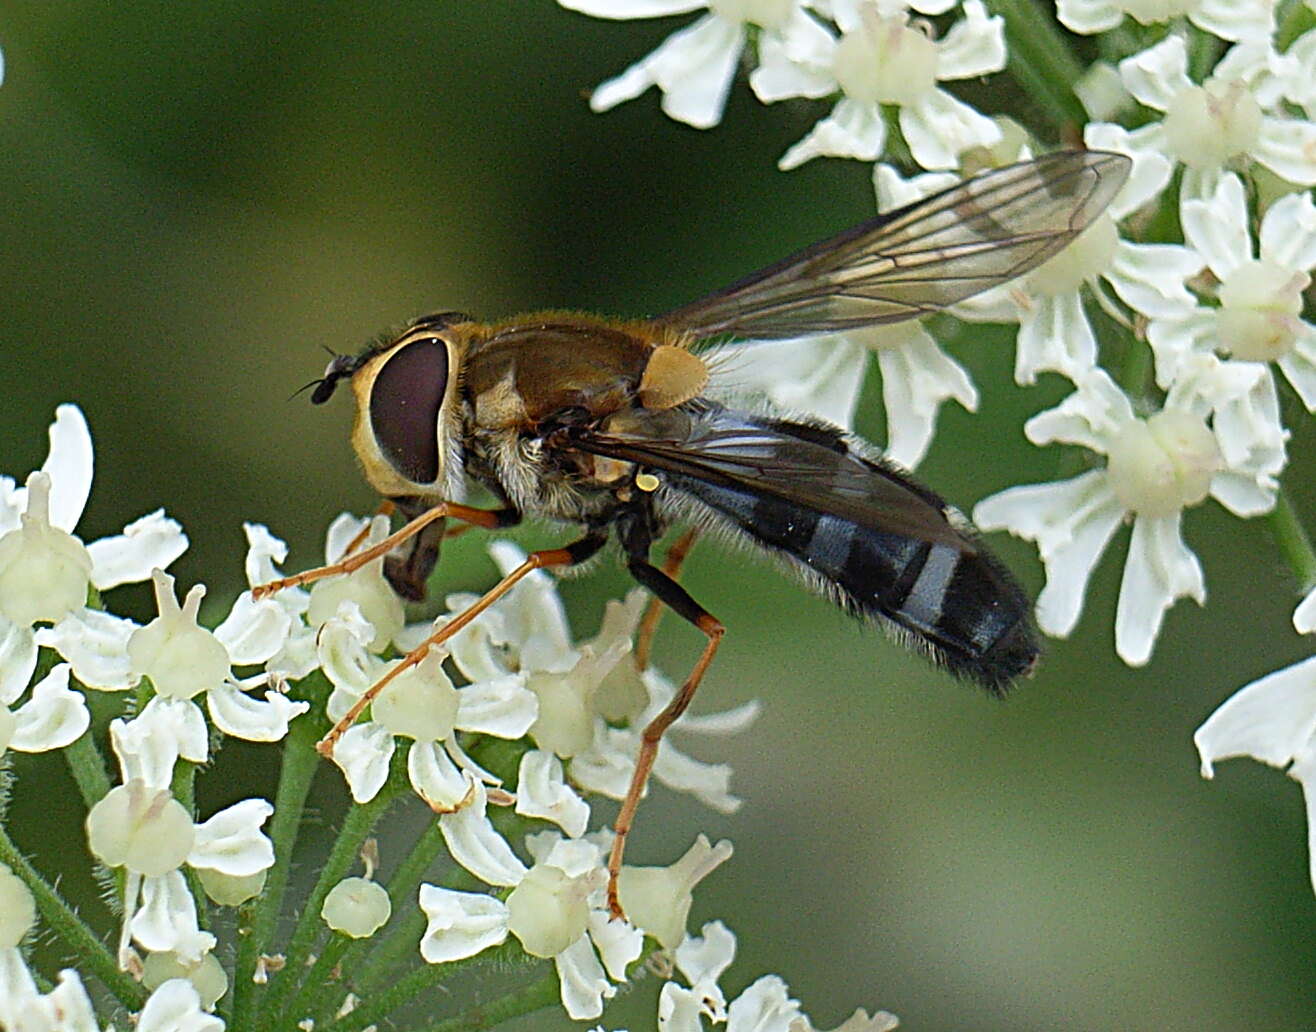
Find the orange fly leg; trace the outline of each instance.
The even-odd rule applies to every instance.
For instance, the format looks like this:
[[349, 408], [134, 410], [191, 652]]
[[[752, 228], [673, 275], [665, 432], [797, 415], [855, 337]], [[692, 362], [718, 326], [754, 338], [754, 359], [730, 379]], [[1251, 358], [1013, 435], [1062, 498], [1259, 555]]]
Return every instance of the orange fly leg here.
[[665, 732], [687, 709], [725, 633], [725, 625], [703, 610], [693, 622], [709, 639], [689, 676], [669, 705], [654, 718], [643, 730], [634, 772], [614, 826], [615, 835], [608, 860], [609, 877], [607, 895], [610, 912], [615, 917], [625, 919], [618, 892], [618, 880], [622, 865], [626, 839], [634, 823], [635, 815], [657, 755], [658, 747]]
[[315, 746], [321, 756], [330, 757], [338, 739], [358, 718], [363, 711], [394, 678], [423, 660], [431, 648], [443, 644], [469, 624], [481, 613], [503, 596], [518, 582], [533, 571], [550, 567], [566, 567], [584, 561], [597, 552], [606, 541], [606, 535], [592, 533], [566, 547], [530, 553], [523, 563], [509, 573], [475, 603], [445, 623], [363, 694], [346, 714]]
[[659, 746], [664, 733], [687, 709], [725, 634], [725, 626], [704, 609], [666, 572], [652, 565], [636, 551], [628, 563], [628, 570], [637, 581], [652, 592], [655, 598], [692, 624], [708, 638], [705, 646], [688, 677], [672, 700], [643, 730], [634, 772], [614, 826], [615, 835], [608, 860], [609, 880], [607, 894], [609, 908], [614, 917], [625, 917], [619, 898], [618, 883], [627, 837], [633, 826], [637, 809], [656, 759]]
[[[358, 549], [368, 536], [370, 529], [370, 521], [367, 521], [365, 526], [351, 539], [343, 551], [343, 557], [350, 555]], [[376, 511], [376, 515], [382, 515], [391, 517], [396, 510], [396, 506], [391, 499], [383, 499]]]
[[[656, 596], [650, 599], [639, 625], [633, 656], [636, 669], [642, 671], [648, 667], [652, 643], [663, 609], [662, 600]], [[674, 580], [678, 577], [684, 562], [698, 537], [697, 528], [688, 529], [675, 541], [667, 552], [661, 569], [664, 574]]]
[[374, 546], [359, 552], [351, 552], [339, 561], [292, 576], [254, 587], [251, 592], [256, 599], [267, 597], [284, 588], [303, 585], [333, 575], [350, 573], [385, 554], [435, 521], [452, 518], [486, 529], [495, 529], [503, 525], [499, 510], [484, 510], [449, 502], [440, 502], [435, 505]]

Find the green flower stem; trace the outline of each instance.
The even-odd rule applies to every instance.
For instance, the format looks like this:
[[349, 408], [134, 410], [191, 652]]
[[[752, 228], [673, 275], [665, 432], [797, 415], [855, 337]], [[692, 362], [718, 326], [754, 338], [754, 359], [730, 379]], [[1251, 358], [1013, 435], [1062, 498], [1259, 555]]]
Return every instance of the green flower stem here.
[[993, 9], [1004, 17], [1009, 55], [1008, 71], [1037, 103], [1058, 132], [1084, 125], [1087, 115], [1072, 89], [1083, 74], [1084, 66], [1071, 51], [1065, 35], [1055, 23], [1050, 12], [1034, 0], [994, 0]]
[[[273, 982], [270, 994], [261, 1009], [263, 1027], [280, 1030], [290, 1027], [293, 1022], [284, 1020], [283, 1013], [296, 993], [299, 976], [305, 972], [311, 950], [324, 928], [321, 910], [329, 891], [348, 873], [357, 858], [365, 839], [396, 798], [398, 794], [386, 786], [375, 798], [364, 804], [349, 806], [342, 826], [311, 893], [303, 907], [285, 953], [285, 966]], [[322, 992], [326, 987], [322, 985], [313, 987]]]
[[1188, 36], [1189, 42], [1188, 65], [1188, 74], [1193, 83], [1199, 83], [1208, 78], [1222, 51], [1223, 43], [1207, 32], [1189, 32]]
[[1284, 52], [1298, 37], [1316, 26], [1316, 13], [1307, 4], [1295, 1], [1290, 4], [1277, 27], [1275, 35], [1275, 45], [1277, 50]]
[[[359, 958], [356, 949], [350, 951], [344, 968], [354, 973], [349, 977], [348, 988], [360, 995], [368, 995], [385, 983], [395, 978], [397, 972], [408, 966], [419, 954], [419, 944], [427, 924], [426, 914], [413, 902], [400, 910], [394, 906], [394, 926], [383, 941], [363, 940], [355, 946], [373, 943], [373, 948], [368, 949], [368, 959]], [[359, 963], [353, 963], [354, 959], [359, 959]]]
[[[425, 964], [394, 980], [386, 990], [366, 1000], [350, 1014], [317, 1028], [317, 1032], [356, 1032], [380, 1021], [426, 990], [442, 985], [462, 970], [473, 967], [505, 968], [508, 963], [528, 959], [518, 942], [513, 940], [469, 958], [444, 964]], [[544, 980], [551, 980], [552, 996], [548, 1001], [520, 1005], [521, 1009], [507, 1009], [501, 1020], [542, 1007], [557, 997], [557, 978], [554, 970]], [[501, 1013], [507, 1001], [517, 999], [525, 993], [521, 990], [478, 1010], [482, 1014]], [[482, 1028], [488, 1026], [469, 1024], [473, 1010], [452, 1020], [467, 1022], [456, 1026]]]
[[1271, 531], [1285, 560], [1297, 579], [1304, 594], [1316, 587], [1316, 549], [1301, 522], [1289, 496], [1281, 489], [1278, 495], [1276, 506], [1267, 516]]
[[260, 957], [268, 951], [280, 913], [290, 871], [293, 852], [306, 801], [319, 760], [313, 745], [327, 728], [327, 721], [318, 717], [323, 708], [313, 701], [311, 711], [293, 721], [283, 749], [282, 763], [269, 832], [274, 848], [275, 862], [268, 872], [263, 890], [254, 903], [249, 933], [240, 937], [236, 961], [230, 1028], [250, 1029], [258, 987], [253, 980]]
[[492, 1028], [512, 1018], [523, 1016], [552, 1005], [559, 1000], [560, 992], [557, 974], [553, 971], [522, 989], [493, 1002], [429, 1026], [426, 1032], [473, 1032]]
[[109, 792], [111, 785], [102, 756], [91, 734], [85, 733], [63, 750], [70, 771], [78, 787], [84, 803], [89, 810]]
[[80, 964], [104, 984], [122, 1005], [131, 1010], [140, 1010], [147, 997], [146, 989], [119, 968], [115, 956], [21, 853], [4, 828], [0, 826], [0, 860], [21, 878], [34, 895], [37, 907], [43, 919], [69, 947], [69, 952], [77, 957]]
[[[193, 822], [198, 820], [195, 795], [195, 782], [198, 765], [188, 761], [180, 761], [175, 767], [171, 783], [171, 792], [192, 816]], [[210, 900], [206, 895], [197, 870], [188, 865], [183, 868], [186, 883], [193, 898], [199, 924], [202, 929], [208, 929], [210, 925]]]

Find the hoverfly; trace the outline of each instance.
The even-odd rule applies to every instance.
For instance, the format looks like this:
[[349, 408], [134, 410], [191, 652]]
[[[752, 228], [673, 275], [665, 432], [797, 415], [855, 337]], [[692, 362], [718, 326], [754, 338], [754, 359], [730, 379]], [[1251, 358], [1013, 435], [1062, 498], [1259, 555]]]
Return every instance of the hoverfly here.
[[[710, 374], [703, 347], [729, 337], [747, 341], [790, 338], [905, 320], [932, 313], [1033, 269], [1066, 246], [1102, 213], [1129, 173], [1127, 157], [1098, 151], [1064, 151], [990, 171], [895, 211], [879, 215], [704, 297], [653, 319], [625, 322], [553, 310], [485, 324], [453, 311], [417, 319], [399, 335], [330, 362], [311, 399], [323, 404], [341, 380], [350, 380], [357, 406], [352, 442], [371, 484], [410, 521], [397, 533], [334, 564], [255, 589], [262, 594], [354, 569], [385, 554], [385, 576], [405, 599], [423, 599], [448, 519], [489, 529], [511, 526], [527, 514], [581, 527], [580, 537], [563, 547], [533, 553], [469, 609], [450, 620], [370, 690], [318, 746], [325, 755], [385, 683], [464, 627], [532, 570], [582, 564], [615, 536], [633, 578], [707, 637], [701, 656], [669, 706], [646, 727], [629, 790], [618, 815], [609, 863], [609, 905], [620, 916], [617, 882], [625, 842], [664, 731], [685, 711], [726, 630], [679, 585], [673, 574], [694, 532], [713, 531], [768, 551], [805, 583], [856, 615], [883, 626], [957, 675], [998, 693], [1032, 669], [1039, 653], [1030, 600], [957, 511], [850, 435], [830, 425], [737, 410], [703, 395]], [[650, 562], [651, 548], [673, 523], [692, 527], [664, 569]], [[486, 511], [458, 503], [466, 477], [487, 487], [500, 504]]]

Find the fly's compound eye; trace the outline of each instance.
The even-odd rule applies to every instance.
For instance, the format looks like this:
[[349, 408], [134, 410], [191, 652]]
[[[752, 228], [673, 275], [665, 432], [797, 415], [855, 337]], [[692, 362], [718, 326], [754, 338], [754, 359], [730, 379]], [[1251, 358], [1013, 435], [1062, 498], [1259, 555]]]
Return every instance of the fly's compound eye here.
[[448, 381], [449, 359], [446, 343], [439, 338], [427, 337], [402, 345], [387, 358], [374, 379], [370, 394], [369, 410], [370, 422], [381, 453], [402, 476], [417, 484], [429, 484], [438, 480], [440, 463], [438, 420]]

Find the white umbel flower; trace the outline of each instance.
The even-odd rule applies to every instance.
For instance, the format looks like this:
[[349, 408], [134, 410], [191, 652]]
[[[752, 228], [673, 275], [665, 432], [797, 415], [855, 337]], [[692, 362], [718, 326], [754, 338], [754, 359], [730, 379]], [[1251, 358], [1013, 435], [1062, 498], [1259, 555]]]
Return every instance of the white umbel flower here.
[[[1181, 190], [1182, 199], [1211, 196], [1223, 171], [1255, 161], [1289, 182], [1305, 186], [1316, 184], [1316, 123], [1279, 114], [1285, 88], [1295, 75], [1296, 59], [1276, 54], [1269, 42], [1236, 44], [1216, 65], [1210, 77], [1198, 85], [1189, 78], [1187, 45], [1182, 36], [1172, 34], [1153, 46], [1120, 62], [1119, 69], [1126, 88], [1140, 103], [1163, 114], [1163, 118], [1124, 135], [1125, 152], [1135, 157], [1142, 152], [1160, 153], [1185, 167]], [[1171, 171], [1167, 166], [1163, 188]]]
[[[157, 694], [146, 708], [168, 707], [179, 711], [175, 720], [192, 730], [188, 740], [196, 742], [195, 731], [203, 726], [203, 717], [191, 699], [204, 692], [208, 711], [217, 728], [229, 735], [253, 741], [279, 741], [287, 734], [290, 720], [309, 709], [309, 703], [294, 701], [275, 690], [267, 690], [263, 702], [245, 693], [243, 688], [267, 683], [267, 677], [257, 677], [248, 685], [233, 679], [229, 651], [214, 633], [198, 625], [198, 612], [206, 588], [194, 584], [181, 607], [177, 601], [174, 578], [157, 569], [153, 575], [158, 618], [131, 633], [125, 645], [133, 675], [149, 677]], [[283, 623], [273, 636], [267, 636], [261, 654], [267, 658], [277, 651], [289, 625]], [[202, 738], [195, 746], [180, 753], [192, 762], [205, 762], [208, 748]], [[261, 618], [255, 610], [246, 611], [254, 619]]]
[[[76, 405], [60, 405], [49, 431], [50, 450], [41, 470], [30, 475], [24, 488], [16, 488], [11, 478], [0, 476], [0, 639], [25, 652], [38, 644], [52, 648], [72, 664], [75, 675], [88, 686], [119, 691], [133, 684], [121, 646], [136, 625], [85, 607], [89, 584], [99, 591], [146, 579], [154, 567], [166, 568], [186, 550], [187, 540], [179, 525], [159, 510], [128, 525], [122, 533], [84, 545], [73, 533], [85, 507], [92, 486], [93, 447], [86, 421]], [[15, 633], [26, 640], [20, 643], [10, 642]], [[51, 624], [34, 632], [33, 624]]]
[[486, 895], [457, 892], [426, 884], [420, 888], [420, 904], [429, 921], [420, 948], [426, 962], [442, 963], [474, 955], [514, 935], [529, 955], [553, 958], [559, 975], [562, 1002], [570, 1017], [579, 1020], [596, 1019], [602, 1012], [604, 1000], [616, 994], [615, 982], [626, 981], [626, 968], [641, 955], [642, 934], [627, 923], [608, 919], [605, 895], [607, 876], [602, 848], [590, 841], [546, 835], [531, 838], [536, 864], [524, 870], [505, 902]]
[[195, 750], [196, 743], [170, 725], [180, 711], [169, 707], [148, 708], [130, 722], [118, 718], [110, 724], [111, 743], [120, 764], [121, 783], [91, 808], [86, 821], [91, 851], [107, 866], [125, 868], [123, 922], [119, 946], [120, 964], [128, 968], [130, 939], [153, 952], [173, 951], [186, 963], [195, 963], [215, 945], [215, 936], [200, 929], [194, 900], [180, 867], [213, 870], [236, 877], [253, 876], [274, 864], [273, 845], [260, 829], [274, 810], [267, 801], [252, 798], [234, 804], [195, 825], [184, 807], [169, 793], [174, 766], [181, 753], [180, 740]]
[[879, 5], [836, 5], [833, 12], [841, 34], [803, 48], [764, 47], [763, 63], [753, 80], [761, 100], [770, 101], [799, 96], [817, 97], [836, 92], [842, 95], [832, 112], [780, 158], [779, 167], [790, 170], [820, 155], [876, 161], [887, 145], [884, 107], [897, 107], [900, 129], [915, 161], [926, 169], [952, 169], [965, 149], [993, 146], [1002, 135], [995, 122], [939, 87], [939, 82], [979, 77], [1004, 68], [1006, 56], [1002, 18], [989, 15], [980, 0], [964, 0], [963, 17], [940, 39], [932, 39], [908, 18], [907, 11]]
[[[1316, 264], [1316, 209], [1309, 192], [1287, 194], [1271, 205], [1262, 220], [1255, 247], [1244, 186], [1237, 175], [1222, 175], [1210, 197], [1183, 201], [1181, 216], [1185, 236], [1218, 281], [1215, 307], [1199, 306], [1152, 320], [1147, 334], [1156, 356], [1157, 380], [1163, 387], [1171, 383], [1189, 355], [1214, 352], [1245, 363], [1275, 363], [1310, 411], [1316, 411], [1316, 326], [1302, 318], [1303, 298]], [[1282, 432], [1277, 420], [1274, 433]]]
[[658, 49], [620, 75], [600, 85], [589, 98], [592, 110], [603, 112], [656, 86], [663, 94], [662, 109], [669, 117], [698, 128], [710, 128], [720, 121], [735, 70], [746, 44], [748, 27], [752, 25], [790, 50], [802, 46], [821, 29], [806, 15], [802, 0], [558, 0], [564, 8], [600, 18], [621, 19], [668, 16], [704, 9], [708, 12], [692, 24], [669, 37]]
[[[417, 664], [395, 677], [372, 703], [370, 719], [357, 721], [336, 742], [332, 757], [343, 772], [356, 802], [368, 802], [383, 788], [398, 738], [409, 738], [408, 771], [415, 792], [437, 813], [450, 813], [471, 802], [476, 781], [497, 785], [498, 779], [483, 770], [461, 751], [455, 733], [462, 730], [515, 739], [523, 736], [538, 716], [538, 702], [520, 674], [500, 674], [456, 689], [443, 669], [446, 653], [436, 647]], [[375, 632], [355, 602], [344, 601], [337, 615], [322, 625], [317, 646], [322, 668], [335, 689], [327, 707], [330, 719], [340, 720], [370, 687], [390, 672], [401, 661], [383, 662], [368, 651]]]
[[1107, 456], [1107, 465], [1064, 482], [1009, 488], [978, 503], [973, 518], [983, 530], [1003, 529], [1037, 543], [1048, 580], [1037, 601], [1038, 625], [1049, 634], [1065, 637], [1078, 621], [1090, 572], [1120, 524], [1132, 519], [1133, 531], [1116, 613], [1116, 653], [1131, 666], [1148, 661], [1165, 612], [1176, 599], [1186, 596], [1204, 604], [1205, 586], [1201, 566], [1181, 538], [1181, 513], [1211, 495], [1240, 515], [1257, 515], [1273, 506], [1278, 466], [1269, 458], [1260, 466], [1251, 452], [1234, 464], [1221, 423], [1249, 408], [1254, 390], [1266, 391], [1262, 369], [1241, 364], [1226, 365], [1202, 355], [1192, 373], [1177, 380], [1160, 412], [1144, 419], [1136, 415], [1130, 402], [1104, 371], [1096, 368], [1081, 379], [1077, 391], [1055, 408], [1031, 418], [1024, 430], [1032, 443], [1070, 442]]

